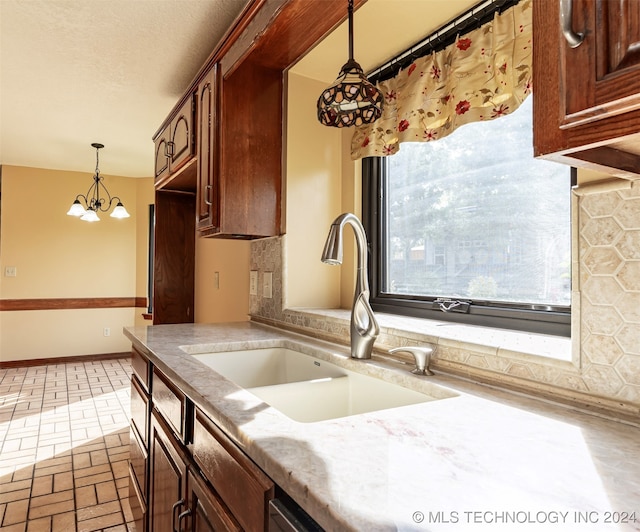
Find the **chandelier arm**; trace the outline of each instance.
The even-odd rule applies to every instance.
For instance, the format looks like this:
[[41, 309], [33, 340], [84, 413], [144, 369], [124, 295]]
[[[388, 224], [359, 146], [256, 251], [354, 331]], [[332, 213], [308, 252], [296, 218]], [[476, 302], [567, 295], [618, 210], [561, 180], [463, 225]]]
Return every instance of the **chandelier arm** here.
[[[96, 204], [98, 209], [103, 212], [107, 212], [109, 210], [111, 203], [111, 196], [108, 190], [102, 181], [104, 179], [96, 173], [96, 196], [97, 200]], [[107, 195], [107, 198], [101, 197], [100, 194], [101, 194], [100, 187], [105, 191], [103, 193]], [[106, 202], [108, 197], [109, 203]]]
[[119, 197], [115, 196], [109, 196], [109, 207], [105, 210], [109, 210], [113, 204], [115, 201], [117, 206], [118, 203], [122, 203], [121, 199]]

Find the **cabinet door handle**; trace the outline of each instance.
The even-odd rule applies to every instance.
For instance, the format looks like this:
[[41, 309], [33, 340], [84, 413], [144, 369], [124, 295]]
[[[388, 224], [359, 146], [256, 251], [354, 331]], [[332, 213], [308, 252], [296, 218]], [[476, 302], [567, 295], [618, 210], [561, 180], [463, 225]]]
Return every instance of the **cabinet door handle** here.
[[576, 48], [583, 42], [585, 35], [582, 33], [577, 33], [573, 31], [572, 22], [573, 0], [560, 0], [560, 23], [562, 32], [567, 42], [571, 48]]
[[206, 185], [205, 188], [205, 195], [204, 200], [206, 205], [210, 206], [212, 205], [212, 201], [210, 199], [211, 195], [212, 187], [211, 185]]
[[181, 513], [178, 517], [178, 532], [182, 532], [181, 522], [183, 518], [185, 518], [189, 515], [191, 514], [191, 510], [189, 507], [188, 509]]
[[170, 141], [166, 143], [166, 150], [165, 155], [167, 158], [171, 158], [174, 154], [174, 143]]
[[[185, 502], [182, 498], [173, 504], [172, 509], [172, 532], [177, 532], [175, 526], [176, 516], [176, 512], [179, 508]], [[179, 525], [179, 520], [180, 518], [178, 516], [178, 523]]]

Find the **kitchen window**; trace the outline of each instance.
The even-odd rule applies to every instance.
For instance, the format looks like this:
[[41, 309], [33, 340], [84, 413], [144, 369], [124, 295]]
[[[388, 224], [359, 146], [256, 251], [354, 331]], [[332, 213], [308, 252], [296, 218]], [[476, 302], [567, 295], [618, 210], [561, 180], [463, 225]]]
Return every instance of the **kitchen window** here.
[[371, 246], [371, 302], [374, 310], [446, 321], [570, 336], [571, 272], [571, 186], [575, 181], [575, 170], [563, 165], [533, 158], [532, 123], [532, 95], [512, 114], [497, 119], [466, 124], [444, 138], [429, 142], [404, 142], [396, 155], [363, 158], [363, 217]]

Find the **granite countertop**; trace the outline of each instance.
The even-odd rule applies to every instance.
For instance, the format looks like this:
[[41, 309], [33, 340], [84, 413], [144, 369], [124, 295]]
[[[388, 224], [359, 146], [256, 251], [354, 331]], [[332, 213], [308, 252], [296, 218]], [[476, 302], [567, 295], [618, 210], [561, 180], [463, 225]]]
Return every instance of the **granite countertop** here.
[[[286, 492], [326, 530], [521, 531], [613, 531], [640, 530], [640, 428], [538, 400], [467, 382], [450, 376], [414, 377], [408, 367], [382, 360], [356, 361], [348, 357], [348, 348], [250, 322], [226, 324], [186, 324], [125, 328], [125, 334], [141, 349]], [[210, 369], [186, 352], [224, 351], [278, 346], [293, 347], [350, 369], [393, 380], [415, 390], [439, 386], [456, 396], [425, 403], [314, 423], [297, 423]]]

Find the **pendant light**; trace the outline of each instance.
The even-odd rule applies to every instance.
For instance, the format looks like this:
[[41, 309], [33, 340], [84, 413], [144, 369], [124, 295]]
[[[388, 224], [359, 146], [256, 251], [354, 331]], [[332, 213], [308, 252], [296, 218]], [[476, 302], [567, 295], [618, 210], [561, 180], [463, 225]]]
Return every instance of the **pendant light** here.
[[[99, 143], [93, 143], [90, 145], [96, 149], [96, 164], [95, 173], [93, 177], [93, 182], [86, 195], [78, 195], [67, 213], [69, 215], [79, 217], [82, 221], [95, 222], [101, 220], [98, 216], [98, 211], [107, 212], [112, 206], [114, 202], [118, 202], [110, 216], [116, 218], [129, 218], [129, 214], [118, 197], [112, 197], [103, 182], [104, 177], [100, 176], [99, 163], [99, 150], [105, 146]], [[106, 200], [104, 196], [106, 193]]]
[[380, 117], [383, 104], [383, 97], [380, 91], [367, 80], [360, 65], [353, 59], [353, 0], [348, 0], [348, 22], [349, 56], [347, 63], [343, 66], [336, 81], [324, 91], [318, 99], [317, 106], [318, 120], [324, 125], [335, 127], [348, 127], [371, 123]]

